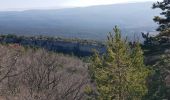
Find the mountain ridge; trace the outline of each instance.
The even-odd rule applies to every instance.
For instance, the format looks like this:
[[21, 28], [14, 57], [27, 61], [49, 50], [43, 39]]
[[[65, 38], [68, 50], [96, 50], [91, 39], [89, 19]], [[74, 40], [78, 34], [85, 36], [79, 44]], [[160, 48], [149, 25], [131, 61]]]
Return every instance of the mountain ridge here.
[[153, 31], [157, 26], [152, 20], [152, 19], [155, 15], [159, 14], [157, 10], [153, 10], [151, 9], [152, 3], [150, 2], [146, 2], [144, 3], [138, 3], [120, 4], [116, 4], [104, 6], [100, 6], [84, 7], [78, 8], [50, 10], [31, 10], [15, 12], [11, 11], [5, 12], [0, 12], [0, 33], [7, 34], [15, 34], [38, 35], [59, 36], [64, 37], [92, 39], [99, 39], [97, 40], [104, 39], [105, 36], [106, 38], [107, 33], [111, 31], [114, 26], [117, 25], [122, 29], [124, 34], [130, 37], [132, 37], [132, 34], [140, 34], [141, 31]]
[[[105, 4], [101, 5], [103, 4], [99, 5], [93, 5], [81, 7], [65, 7], [67, 8], [61, 7], [62, 8], [57, 7], [53, 7], [47, 8], [48, 7], [41, 8], [43, 7], [39, 8], [35, 8], [23, 10], [10, 10], [4, 11], [6, 10], [0, 10], [0, 12], [18, 12], [31, 11], [39, 11], [44, 10], [42, 11], [47, 10], [61, 10], [70, 9], [83, 8], [95, 7], [104, 6], [108, 6], [121, 5], [134, 4], [141, 3], [139, 4], [146, 3], [153, 3], [151, 4], [155, 3], [150, 1], [146, 1], [144, 2], [131, 2], [121, 3], [109, 4]], [[21, 9], [20, 8], [17, 8], [17, 9]], [[22, 9], [23, 9], [25, 8], [21, 8]]]

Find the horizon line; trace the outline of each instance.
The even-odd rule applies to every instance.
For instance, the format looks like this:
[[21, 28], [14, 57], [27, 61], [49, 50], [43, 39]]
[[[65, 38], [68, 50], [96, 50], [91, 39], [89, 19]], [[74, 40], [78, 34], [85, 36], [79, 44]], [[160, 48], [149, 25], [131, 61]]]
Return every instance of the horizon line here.
[[106, 4], [93, 5], [85, 6], [72, 6], [66, 7], [62, 6], [57, 8], [58, 7], [44, 7], [30, 8], [11, 8], [4, 10], [6, 9], [2, 10], [0, 8], [0, 12], [9, 12], [7, 11], [12, 12], [20, 12], [25, 11], [40, 10], [58, 10], [67, 9], [82, 8], [94, 7], [101, 6], [118, 5], [128, 4], [143, 3], [155, 3], [152, 1], [142, 1], [138, 2], [132, 1], [130, 2], [124, 2], [120, 3]]

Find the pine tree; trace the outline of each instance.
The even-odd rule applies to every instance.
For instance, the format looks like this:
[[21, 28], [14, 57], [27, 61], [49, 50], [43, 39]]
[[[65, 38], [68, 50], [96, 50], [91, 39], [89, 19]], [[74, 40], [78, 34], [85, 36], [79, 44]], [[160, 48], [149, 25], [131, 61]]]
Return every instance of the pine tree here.
[[170, 53], [168, 52], [167, 51], [165, 56], [164, 54], [161, 59], [153, 66], [154, 72], [151, 78], [150, 77], [149, 88], [149, 92], [146, 96], [147, 100], [170, 100], [170, 84], [166, 81], [169, 81], [170, 69]]
[[157, 28], [158, 29], [156, 30], [161, 32], [159, 36], [170, 36], [170, 5], [169, 7], [170, 3], [170, 0], [163, 0], [162, 2], [158, 2], [153, 4], [153, 9], [154, 9], [158, 8], [162, 10], [161, 16], [155, 16], [154, 21], [158, 23], [159, 25], [159, 27]]
[[131, 96], [130, 99], [137, 100], [141, 99], [147, 92], [148, 91], [146, 85], [146, 79], [150, 72], [148, 68], [144, 65], [144, 61], [143, 52], [140, 46], [139, 42], [138, 41], [135, 45], [135, 46], [132, 50], [131, 57], [131, 61], [132, 67], [130, 69], [129, 76], [129, 80], [131, 81], [129, 81], [131, 85], [129, 85], [130, 95]]
[[133, 100], [137, 100], [142, 98], [142, 96], [146, 94], [147, 90], [146, 86], [145, 85], [145, 80], [148, 75], [149, 71], [146, 67], [143, 62], [143, 54], [139, 44], [136, 45], [135, 48], [131, 49], [127, 41], [122, 39], [120, 30], [116, 27], [114, 29], [114, 35], [111, 33], [109, 34], [107, 44], [107, 51], [103, 56], [99, 56], [97, 52], [94, 56], [92, 60], [93, 61], [91, 67], [90, 65], [91, 74], [95, 83], [97, 87], [98, 94], [97, 99], [102, 100], [114, 100], [112, 99], [119, 100], [126, 100], [128, 99]]

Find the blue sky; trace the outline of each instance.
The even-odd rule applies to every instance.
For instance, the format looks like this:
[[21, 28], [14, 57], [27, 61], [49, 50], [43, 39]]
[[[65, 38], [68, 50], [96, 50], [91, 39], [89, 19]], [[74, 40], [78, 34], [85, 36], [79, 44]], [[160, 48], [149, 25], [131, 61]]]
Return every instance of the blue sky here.
[[20, 10], [37, 9], [54, 9], [52, 8], [56, 9], [61, 8], [78, 7], [83, 7], [97, 5], [102, 5], [111, 4], [120, 3], [137, 2], [153, 1], [158, 1], [156, 0], [0, 0], [0, 9], [1, 11], [10, 10]]

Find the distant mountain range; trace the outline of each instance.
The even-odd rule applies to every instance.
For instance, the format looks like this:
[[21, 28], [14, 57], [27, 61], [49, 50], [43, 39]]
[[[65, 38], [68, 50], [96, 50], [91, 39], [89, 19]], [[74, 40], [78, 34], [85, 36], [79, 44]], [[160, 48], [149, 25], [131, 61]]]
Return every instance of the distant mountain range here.
[[157, 24], [153, 22], [152, 18], [156, 15], [160, 15], [158, 10], [154, 10], [150, 7], [152, 7], [152, 3], [150, 2], [146, 2], [144, 3], [135, 3], [123, 4], [105, 5], [88, 7], [80, 8], [60, 9], [56, 10], [39, 10], [17, 11], [6, 11], [0, 12], [0, 33], [3, 34], [7, 34], [30, 35], [40, 35], [55, 36], [71, 38], [75, 38], [94, 39], [100, 40], [105, 38], [108, 32], [112, 31], [112, 28], [116, 25], [117, 25], [121, 28], [123, 33], [124, 33], [124, 36], [128, 36], [132, 38], [135, 34], [139, 34], [144, 31], [152, 31], [157, 28]]

